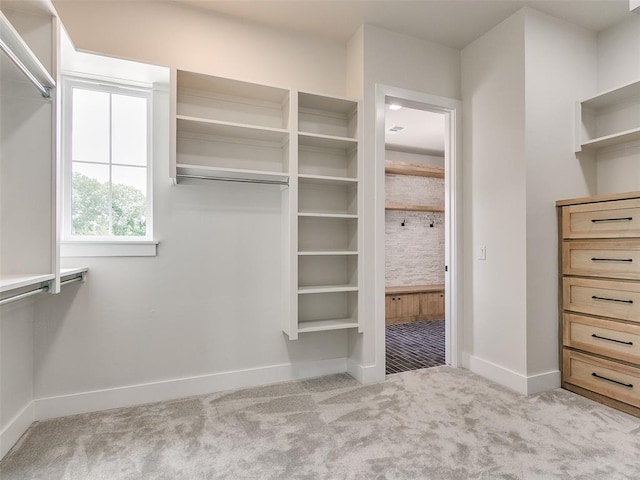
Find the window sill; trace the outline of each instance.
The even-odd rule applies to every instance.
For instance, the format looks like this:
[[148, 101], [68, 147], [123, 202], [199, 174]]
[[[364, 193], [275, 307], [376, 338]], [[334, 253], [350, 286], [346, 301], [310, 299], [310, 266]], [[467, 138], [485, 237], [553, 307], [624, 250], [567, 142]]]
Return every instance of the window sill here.
[[137, 257], [156, 256], [158, 241], [67, 241], [61, 243], [60, 251], [61, 257]]

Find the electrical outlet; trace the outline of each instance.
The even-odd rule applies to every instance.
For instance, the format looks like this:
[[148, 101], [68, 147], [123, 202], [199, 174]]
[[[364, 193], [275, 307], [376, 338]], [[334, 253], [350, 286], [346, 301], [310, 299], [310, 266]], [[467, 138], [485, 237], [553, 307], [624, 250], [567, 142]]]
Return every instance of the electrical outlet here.
[[479, 247], [478, 252], [478, 259], [481, 260], [486, 260], [486, 247], [487, 246], [483, 245]]

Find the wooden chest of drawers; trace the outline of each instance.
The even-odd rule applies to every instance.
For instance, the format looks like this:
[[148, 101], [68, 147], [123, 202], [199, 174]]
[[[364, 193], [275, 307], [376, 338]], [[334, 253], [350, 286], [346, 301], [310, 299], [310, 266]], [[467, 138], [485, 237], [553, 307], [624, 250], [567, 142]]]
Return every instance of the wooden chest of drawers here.
[[557, 202], [559, 225], [560, 319], [562, 387], [640, 417], [640, 191], [632, 193], [561, 201]]

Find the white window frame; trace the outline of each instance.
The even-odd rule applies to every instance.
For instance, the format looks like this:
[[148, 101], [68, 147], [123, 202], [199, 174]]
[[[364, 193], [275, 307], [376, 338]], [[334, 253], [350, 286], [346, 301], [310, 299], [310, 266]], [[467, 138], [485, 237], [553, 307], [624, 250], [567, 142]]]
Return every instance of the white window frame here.
[[[62, 190], [63, 194], [62, 211], [61, 256], [155, 256], [157, 243], [153, 238], [153, 87], [144, 87], [122, 83], [118, 83], [98, 78], [89, 78], [64, 75], [62, 79], [62, 128], [61, 132], [62, 154]], [[88, 236], [72, 235], [72, 134], [72, 93], [74, 87], [83, 89], [141, 97], [147, 99], [147, 162], [146, 166], [147, 182], [146, 235], [142, 237]]]

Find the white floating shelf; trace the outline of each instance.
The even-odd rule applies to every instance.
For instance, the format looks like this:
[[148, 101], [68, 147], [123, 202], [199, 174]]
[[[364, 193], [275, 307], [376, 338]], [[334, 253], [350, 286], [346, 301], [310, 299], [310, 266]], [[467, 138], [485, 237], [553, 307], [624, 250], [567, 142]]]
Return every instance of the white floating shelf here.
[[298, 328], [298, 333], [303, 333], [323, 331], [358, 328], [358, 323], [356, 320], [347, 318], [348, 319], [333, 319], [309, 321], [300, 321]]
[[298, 217], [322, 218], [350, 219], [357, 219], [359, 215], [355, 214], [340, 213], [320, 212], [299, 212]]
[[329, 148], [343, 150], [349, 150], [355, 148], [357, 145], [357, 140], [352, 138], [310, 133], [306, 133], [300, 132], [298, 137], [299, 141], [299, 145], [315, 147]]
[[621, 86], [601, 93], [595, 96], [581, 101], [582, 106], [586, 108], [598, 109], [625, 102], [636, 97], [640, 96], [640, 80]]
[[586, 150], [591, 150], [604, 148], [610, 146], [628, 142], [638, 140], [640, 140], [640, 128], [637, 128], [593, 139], [582, 143], [582, 148]]
[[227, 137], [239, 139], [245, 139], [282, 144], [288, 140], [288, 131], [283, 129], [229, 122], [219, 121], [202, 118], [181, 115], [177, 115], [177, 129], [178, 133], [183, 132], [220, 137]]
[[306, 174], [299, 174], [298, 179], [299, 183], [305, 184], [328, 185], [346, 185], [350, 184], [357, 185], [358, 180], [354, 178], [341, 177], [329, 176]]
[[181, 182], [180, 175], [187, 175], [195, 177], [202, 177], [203, 181], [207, 178], [228, 179], [235, 179], [251, 181], [281, 182], [286, 183], [290, 177], [287, 173], [256, 170], [238, 169], [218, 167], [194, 165], [190, 164], [177, 164], [178, 182]]
[[30, 286], [35, 286], [54, 279], [56, 275], [52, 274], [18, 274], [14, 275], [2, 275], [0, 278], [0, 293], [2, 293]]
[[329, 293], [352, 292], [358, 291], [358, 287], [353, 285], [345, 284], [347, 285], [335, 285], [313, 286], [298, 286], [298, 294], [306, 294]]
[[354, 255], [358, 255], [357, 251], [342, 250], [330, 251], [322, 250], [324, 251], [299, 251], [298, 254], [300, 256], [333, 256]]

